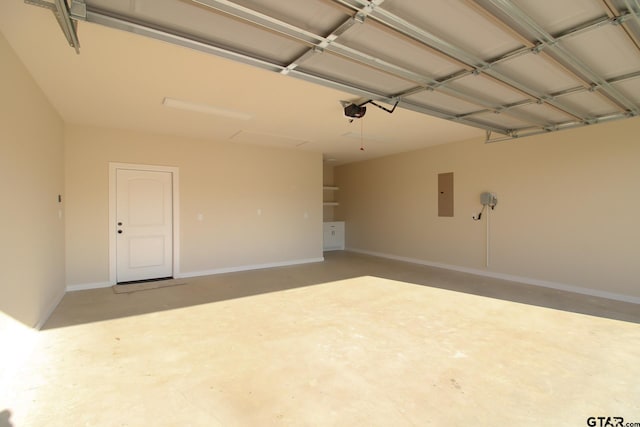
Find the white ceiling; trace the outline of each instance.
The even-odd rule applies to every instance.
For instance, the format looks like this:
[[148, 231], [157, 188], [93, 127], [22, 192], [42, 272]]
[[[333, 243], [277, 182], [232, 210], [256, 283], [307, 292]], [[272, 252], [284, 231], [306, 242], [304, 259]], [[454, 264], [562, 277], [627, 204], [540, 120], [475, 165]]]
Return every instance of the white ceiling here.
[[[89, 13], [78, 22], [79, 55], [70, 47], [51, 11], [14, 0], [0, 2], [0, 29], [65, 122], [162, 133], [242, 144], [258, 144], [321, 152], [339, 164], [471, 138], [485, 139], [485, 129], [499, 138], [533, 134], [637, 115], [640, 108], [640, 55], [637, 43], [640, 16], [628, 0], [600, 0], [526, 1], [484, 0], [376, 1], [377, 7], [364, 0], [308, 0], [302, 3], [285, 0], [207, 0], [200, 2], [181, 0], [86, 0]], [[369, 103], [365, 117], [351, 122], [344, 118], [340, 101], [363, 102], [370, 98], [389, 109], [396, 100], [400, 105], [391, 115]], [[242, 114], [235, 118], [167, 108], [161, 102], [166, 97]], [[352, 18], [366, 11], [364, 24]], [[335, 31], [344, 23], [350, 24], [344, 33]], [[327, 44], [331, 32], [339, 36]], [[549, 44], [548, 35], [561, 41]], [[290, 75], [279, 73], [289, 65]], [[129, 29], [124, 32], [106, 25]]]

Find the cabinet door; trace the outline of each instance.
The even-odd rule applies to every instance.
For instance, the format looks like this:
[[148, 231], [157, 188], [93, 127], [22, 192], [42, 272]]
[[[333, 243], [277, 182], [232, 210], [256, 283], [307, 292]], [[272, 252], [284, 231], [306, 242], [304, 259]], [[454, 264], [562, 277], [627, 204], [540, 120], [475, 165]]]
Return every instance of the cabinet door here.
[[329, 249], [332, 247], [333, 243], [334, 234], [332, 232], [331, 228], [327, 226], [325, 226], [323, 230], [323, 249]]
[[328, 222], [323, 224], [323, 248], [326, 250], [344, 249], [344, 222]]
[[330, 223], [325, 223], [323, 226], [323, 249], [327, 250], [328, 249], [332, 249], [335, 244], [335, 227]]

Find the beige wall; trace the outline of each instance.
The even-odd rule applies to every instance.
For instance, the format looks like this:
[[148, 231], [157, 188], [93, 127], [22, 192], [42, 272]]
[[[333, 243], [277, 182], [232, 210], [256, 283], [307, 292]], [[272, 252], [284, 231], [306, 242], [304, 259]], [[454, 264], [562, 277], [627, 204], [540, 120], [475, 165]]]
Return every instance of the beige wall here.
[[[0, 220], [0, 311], [28, 326], [34, 326], [42, 322], [62, 296], [64, 292], [64, 219], [58, 216], [63, 206], [57, 202], [57, 196], [63, 193], [63, 123], [2, 35], [0, 34], [0, 126], [1, 133], [0, 148], [0, 193], [2, 197]], [[0, 320], [8, 317], [0, 315]]]
[[[346, 220], [346, 243], [349, 248], [453, 266], [499, 273], [627, 296], [640, 297], [640, 141], [640, 119], [630, 119], [512, 141], [489, 144], [478, 141], [455, 143], [336, 168], [336, 183], [341, 187], [338, 214]], [[486, 190], [498, 193], [499, 204], [491, 214], [491, 257], [489, 269], [485, 269], [485, 221], [474, 222], [471, 217], [480, 210], [479, 194]], [[437, 173], [454, 172], [455, 217], [447, 218], [437, 217]]]
[[[108, 201], [108, 174], [109, 162], [175, 166], [179, 168], [180, 226], [180, 274], [194, 274], [241, 267], [301, 261], [322, 258], [322, 159], [320, 154], [223, 142], [219, 143], [184, 138], [70, 125], [66, 127], [67, 261], [67, 283], [72, 286], [105, 283], [109, 278]], [[197, 214], [202, 214], [203, 220], [199, 222]]]

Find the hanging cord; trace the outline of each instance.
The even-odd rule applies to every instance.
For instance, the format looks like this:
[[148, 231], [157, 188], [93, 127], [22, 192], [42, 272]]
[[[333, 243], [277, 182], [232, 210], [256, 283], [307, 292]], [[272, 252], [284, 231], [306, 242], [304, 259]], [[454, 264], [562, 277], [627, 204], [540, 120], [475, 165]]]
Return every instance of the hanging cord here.
[[[485, 264], [488, 268], [490, 261], [490, 212], [491, 211], [487, 210], [486, 221], [486, 262]], [[482, 215], [486, 209], [487, 205], [483, 205], [482, 210], [477, 215], [472, 217], [473, 220], [478, 221], [482, 218]], [[493, 209], [493, 207], [490, 208]]]
[[482, 215], [484, 212], [487, 205], [483, 205], [482, 209], [478, 215], [472, 217], [473, 220], [477, 221], [481, 219]]
[[360, 121], [361, 125], [361, 140], [360, 151], [364, 151], [363, 134], [363, 120], [361, 117]]
[[490, 216], [491, 218], [490, 210], [487, 211], [486, 224], [486, 267], [489, 267], [490, 261]]

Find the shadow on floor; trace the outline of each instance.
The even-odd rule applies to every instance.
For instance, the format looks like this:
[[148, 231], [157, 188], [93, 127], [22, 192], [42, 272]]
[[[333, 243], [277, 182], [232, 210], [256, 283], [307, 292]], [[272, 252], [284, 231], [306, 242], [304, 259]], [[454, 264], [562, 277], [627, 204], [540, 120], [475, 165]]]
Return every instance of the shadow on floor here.
[[0, 427], [13, 427], [13, 425], [10, 420], [11, 416], [11, 412], [10, 411], [5, 409], [5, 410], [0, 411]]
[[315, 285], [363, 276], [372, 276], [503, 300], [624, 321], [640, 323], [640, 309], [639, 305], [502, 280], [343, 251], [326, 252], [324, 262], [216, 275], [185, 279], [184, 285], [161, 288], [131, 293], [117, 294], [110, 288], [81, 291], [67, 293], [58, 307], [44, 326], [44, 330], [169, 310]]

